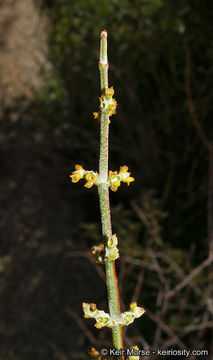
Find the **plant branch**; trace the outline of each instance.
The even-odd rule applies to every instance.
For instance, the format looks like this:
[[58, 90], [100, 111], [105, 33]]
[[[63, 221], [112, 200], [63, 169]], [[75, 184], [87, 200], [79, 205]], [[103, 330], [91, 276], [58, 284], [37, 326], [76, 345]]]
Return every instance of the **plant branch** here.
[[213, 260], [213, 256], [211, 256], [206, 259], [191, 272], [185, 279], [178, 284], [175, 288], [170, 290], [166, 295], [169, 298], [173, 296], [187, 285], [193, 280], [195, 276], [196, 276], [206, 267], [207, 267], [212, 264]]
[[[101, 111], [100, 138], [100, 149], [99, 168], [100, 184], [98, 185], [98, 189], [100, 205], [102, 228], [102, 233], [105, 244], [112, 237], [111, 220], [109, 197], [109, 188], [107, 183], [108, 173], [108, 145], [109, 123], [109, 114], [103, 110]], [[108, 260], [105, 262], [106, 272], [106, 279], [108, 296], [109, 312], [112, 319], [117, 321], [120, 317], [120, 305], [118, 284], [114, 260]], [[101, 34], [100, 59], [99, 66], [100, 71], [101, 87], [102, 94], [104, 94], [108, 86], [108, 71], [107, 48], [107, 32], [103, 31]], [[112, 331], [113, 345], [115, 349], [123, 349], [123, 344], [122, 329], [120, 325], [112, 327]], [[123, 359], [123, 357], [118, 357], [118, 359]]]
[[187, 104], [189, 112], [192, 118], [193, 122], [194, 125], [198, 135], [203, 143], [203, 144], [208, 151], [212, 151], [212, 145], [207, 138], [204, 132], [198, 117], [198, 115], [196, 111], [192, 96], [191, 85], [190, 74], [191, 76], [191, 56], [190, 51], [186, 52], [185, 61], [185, 89]]

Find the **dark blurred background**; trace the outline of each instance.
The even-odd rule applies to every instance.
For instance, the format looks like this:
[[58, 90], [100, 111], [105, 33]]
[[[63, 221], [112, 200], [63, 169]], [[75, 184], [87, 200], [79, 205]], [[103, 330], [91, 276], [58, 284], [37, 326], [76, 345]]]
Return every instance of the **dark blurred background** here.
[[[110, 346], [111, 334], [109, 330], [98, 330], [93, 327], [94, 322], [83, 318], [81, 305], [82, 301], [95, 302], [98, 307], [108, 311], [103, 267], [96, 264], [90, 249], [101, 241], [100, 219], [97, 189], [84, 189], [81, 183], [71, 184], [69, 176], [77, 162], [87, 169], [98, 170], [99, 126], [91, 114], [97, 110], [100, 91], [98, 64], [100, 31], [108, 30], [109, 84], [114, 86], [116, 98], [118, 102], [117, 115], [112, 117], [110, 128], [110, 169], [116, 170], [121, 165], [128, 165], [136, 180], [128, 189], [124, 183], [117, 193], [111, 193], [113, 232], [117, 233], [120, 245], [120, 258], [117, 264], [122, 310], [127, 310], [131, 301], [136, 301], [147, 310], [145, 315], [123, 331], [126, 346], [137, 344], [142, 349], [198, 349], [203, 356], [191, 355], [189, 359], [213, 359], [211, 348], [213, 341], [213, 270], [212, 261], [213, 239], [213, 44], [213, 3], [209, 0], [174, 1], [168, 0], [75, 0], [10, 0], [0, 2], [0, 95], [1, 193], [0, 290], [0, 360], [88, 359], [87, 348], [92, 345], [99, 349]], [[155, 355], [143, 359], [157, 359]], [[209, 350], [209, 356], [205, 356], [204, 350]]]

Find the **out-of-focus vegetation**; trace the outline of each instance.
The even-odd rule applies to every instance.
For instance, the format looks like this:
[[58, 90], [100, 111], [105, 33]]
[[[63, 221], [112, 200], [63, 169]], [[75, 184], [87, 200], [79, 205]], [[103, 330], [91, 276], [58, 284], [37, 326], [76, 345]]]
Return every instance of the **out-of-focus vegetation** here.
[[[76, 163], [95, 170], [98, 162], [99, 127], [91, 114], [97, 109], [99, 96], [98, 49], [100, 32], [106, 27], [109, 35], [109, 76], [118, 104], [117, 115], [112, 118], [110, 132], [110, 169], [118, 169], [120, 165], [128, 165], [136, 181], [127, 192], [125, 186], [111, 196], [114, 226], [120, 240], [121, 256], [119, 271], [122, 298], [127, 308], [132, 295], [149, 311], [131, 328], [125, 338], [127, 343], [132, 339], [142, 347], [167, 346], [208, 348], [211, 341], [210, 325], [200, 329], [198, 325], [212, 322], [211, 287], [211, 273], [207, 266], [181, 290], [167, 300], [166, 294], [185, 278], [197, 266], [208, 257], [209, 250], [208, 227], [212, 211], [207, 209], [209, 176], [209, 155], [195, 126], [189, 106], [189, 79], [193, 101], [199, 121], [209, 142], [213, 142], [212, 114], [213, 110], [213, 70], [212, 15], [213, 5], [211, 1], [128, 0], [78, 1], [42, 0], [38, 5], [49, 21], [49, 47], [48, 60], [52, 65], [46, 86], [33, 101], [19, 100], [14, 108], [2, 108], [1, 138], [3, 153], [2, 208], [4, 212], [2, 223], [4, 234], [1, 248], [2, 254], [1, 310], [3, 342], [0, 352], [5, 360], [87, 358], [85, 352], [95, 335], [99, 346], [110, 338], [101, 338], [100, 332], [89, 326], [90, 337], [83, 327], [78, 317], [76, 324], [65, 310], [71, 305], [73, 320], [80, 311], [81, 301], [93, 301], [105, 307], [104, 284], [100, 282], [98, 291], [90, 263], [72, 255], [72, 251], [86, 250], [99, 240], [99, 214], [97, 198], [94, 191], [70, 185], [68, 176]], [[40, 77], [47, 75], [41, 68]], [[189, 326], [198, 327], [190, 331]]]
[[211, 16], [211, 2], [192, 1], [189, 5], [186, 1], [176, 3], [169, 1], [127, 1], [123, 2], [115, 1], [89, 2], [47, 1], [48, 13], [52, 26], [50, 34], [50, 56], [56, 70], [55, 77], [50, 79], [49, 88], [46, 99], [45, 126], [61, 128], [67, 127], [66, 132], [70, 131], [72, 142], [79, 154], [78, 159], [83, 160], [82, 151], [87, 152], [95, 165], [97, 161], [97, 126], [92, 118], [92, 112], [97, 108], [97, 97], [99, 93], [99, 77], [97, 65], [98, 53], [97, 39], [101, 29], [106, 28], [109, 34], [110, 83], [114, 85], [119, 105], [118, 112], [111, 128], [111, 154], [110, 161], [112, 169], [120, 163], [129, 163], [137, 179], [134, 192], [140, 193], [142, 187], [155, 188], [160, 197], [164, 192], [164, 201], [171, 215], [167, 225], [167, 240], [184, 245], [190, 242], [189, 236], [193, 233], [193, 241], [202, 246], [205, 241], [206, 229], [205, 219], [206, 187], [208, 181], [206, 152], [196, 132], [186, 104], [185, 81], [186, 53], [191, 52], [191, 79], [193, 98], [202, 124], [210, 140], [213, 135], [212, 122], [212, 56], [213, 48], [210, 40], [212, 27]]

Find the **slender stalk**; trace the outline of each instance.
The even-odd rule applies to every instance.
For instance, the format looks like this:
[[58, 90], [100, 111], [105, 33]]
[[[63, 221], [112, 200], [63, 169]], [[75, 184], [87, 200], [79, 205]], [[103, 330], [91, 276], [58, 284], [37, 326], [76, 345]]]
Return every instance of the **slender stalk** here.
[[[98, 185], [98, 189], [100, 205], [102, 228], [102, 233], [105, 243], [109, 240], [112, 235], [109, 196], [109, 188], [106, 183], [108, 178], [108, 145], [109, 123], [109, 116], [107, 112], [103, 111], [101, 112], [100, 135], [100, 149], [99, 168], [100, 184]], [[117, 275], [116, 277], [115, 261], [108, 260], [105, 264], [106, 272], [106, 280], [108, 296], [109, 312], [112, 319], [118, 322], [120, 315], [120, 306], [118, 284]], [[100, 60], [99, 64], [101, 85], [101, 90], [103, 94], [108, 87], [108, 71], [107, 48], [107, 32], [103, 31], [101, 34], [100, 55]], [[122, 329], [120, 325], [112, 327], [112, 333], [113, 347], [116, 349], [123, 349], [123, 344]], [[118, 357], [118, 359], [124, 359], [123, 355]]]
[[[118, 282], [116, 274], [115, 261], [119, 256], [119, 254], [117, 246], [118, 242], [116, 234], [112, 235], [111, 220], [109, 197], [109, 188], [116, 192], [122, 181], [128, 185], [135, 180], [130, 174], [126, 165], [120, 167], [120, 171], [110, 171], [108, 174], [108, 151], [109, 117], [115, 114], [117, 102], [113, 97], [114, 93], [113, 87], [108, 88], [108, 68], [109, 66], [107, 56], [107, 33], [105, 29], [101, 34], [100, 55], [100, 60], [99, 64], [101, 85], [100, 111], [93, 113], [95, 119], [100, 119], [100, 145], [99, 174], [93, 171], [85, 170], [82, 165], [76, 164], [75, 169], [70, 176], [72, 182], [75, 183], [82, 179], [86, 180], [84, 187], [90, 188], [95, 184], [98, 188], [100, 207], [102, 228], [103, 242], [93, 247], [92, 253], [97, 256], [97, 263], [101, 264], [105, 264], [106, 274], [106, 279], [108, 298], [109, 314], [102, 310], [97, 309], [96, 304], [83, 302], [82, 305], [85, 318], [92, 318], [96, 320], [95, 327], [99, 329], [105, 326], [112, 328], [113, 352], [118, 360], [124, 360], [124, 353], [122, 331], [122, 327], [131, 323], [137, 318], [143, 315], [145, 311], [142, 307], [138, 307], [136, 302], [130, 303], [130, 310], [122, 313], [120, 311], [120, 303], [118, 286]], [[91, 347], [88, 352], [92, 358], [102, 358], [102, 355], [95, 348]], [[140, 356], [129, 356], [128, 359], [138, 360]], [[131, 349], [138, 351], [137, 345]]]

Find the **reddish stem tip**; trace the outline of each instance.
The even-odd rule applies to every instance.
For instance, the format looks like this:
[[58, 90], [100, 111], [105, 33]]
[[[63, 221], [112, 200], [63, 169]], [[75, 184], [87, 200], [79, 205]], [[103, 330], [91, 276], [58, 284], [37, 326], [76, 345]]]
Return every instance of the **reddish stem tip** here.
[[105, 37], [106, 39], [107, 35], [107, 31], [105, 30], [101, 32], [101, 38]]

